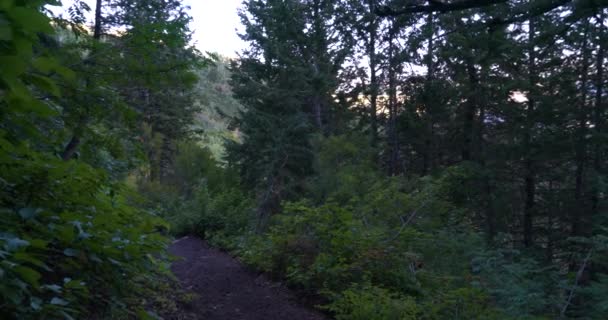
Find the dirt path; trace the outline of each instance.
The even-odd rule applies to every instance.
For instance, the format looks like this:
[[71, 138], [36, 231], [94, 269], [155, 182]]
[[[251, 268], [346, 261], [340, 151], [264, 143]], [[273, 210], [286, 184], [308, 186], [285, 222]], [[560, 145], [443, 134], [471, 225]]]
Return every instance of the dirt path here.
[[249, 271], [233, 258], [227, 254], [210, 247], [200, 239], [193, 237], [185, 237], [175, 241], [170, 248], [170, 253], [185, 258], [172, 264], [172, 270], [181, 282], [184, 288], [197, 294], [198, 298], [190, 304], [199, 319], [212, 320], [327, 320], [324, 316], [303, 306], [298, 305], [291, 293], [283, 287], [272, 283], [262, 276], [257, 276]]

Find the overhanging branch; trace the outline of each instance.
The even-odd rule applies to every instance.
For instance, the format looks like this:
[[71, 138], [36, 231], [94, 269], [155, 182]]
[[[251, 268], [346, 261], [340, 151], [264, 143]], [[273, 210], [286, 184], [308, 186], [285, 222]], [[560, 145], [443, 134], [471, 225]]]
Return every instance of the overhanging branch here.
[[454, 11], [458, 11], [475, 8], [485, 7], [507, 2], [509, 0], [465, 0], [446, 3], [435, 0], [430, 2], [428, 5], [419, 5], [407, 6], [401, 9], [394, 9], [388, 6], [384, 6], [377, 9], [376, 12], [379, 16], [394, 16], [412, 13], [425, 13], [438, 12], [442, 13]]
[[[387, 6], [380, 7], [376, 10], [376, 14], [383, 17], [417, 13], [431, 13], [433, 12], [444, 13], [492, 6], [509, 2], [509, 0], [458, 0], [447, 2], [436, 0], [430, 0], [426, 5], [412, 5], [397, 9]], [[520, 21], [524, 18], [538, 16], [557, 8], [573, 2], [575, 0], [545, 0], [541, 1], [537, 1], [522, 4], [515, 9], [515, 14], [512, 18]], [[580, 4], [596, 8], [601, 8], [606, 6], [602, 1], [590, 0], [585, 0]]]

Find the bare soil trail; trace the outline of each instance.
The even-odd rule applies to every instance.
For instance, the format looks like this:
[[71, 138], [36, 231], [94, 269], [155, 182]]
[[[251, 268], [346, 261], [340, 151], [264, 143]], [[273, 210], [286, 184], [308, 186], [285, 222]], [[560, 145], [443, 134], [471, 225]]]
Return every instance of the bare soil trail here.
[[269, 281], [263, 276], [256, 275], [231, 256], [207, 245], [203, 240], [190, 236], [176, 240], [169, 249], [170, 253], [183, 258], [172, 265], [172, 270], [181, 283], [185, 290], [195, 293], [197, 297], [189, 305], [190, 311], [200, 319], [209, 320], [327, 320], [328, 318], [321, 314], [297, 303], [293, 294], [283, 286]]

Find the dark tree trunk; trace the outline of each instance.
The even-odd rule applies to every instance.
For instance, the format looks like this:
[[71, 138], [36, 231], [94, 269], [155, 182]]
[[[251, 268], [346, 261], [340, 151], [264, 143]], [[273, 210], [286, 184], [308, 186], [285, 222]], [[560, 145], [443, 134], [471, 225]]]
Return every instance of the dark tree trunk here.
[[159, 157], [158, 150], [152, 150], [148, 155], [149, 164], [150, 168], [149, 173], [149, 181], [152, 182], [159, 182], [160, 180], [160, 176]]
[[424, 175], [429, 171], [433, 169], [434, 155], [434, 121], [432, 101], [432, 86], [434, 75], [434, 65], [433, 61], [434, 47], [434, 43], [433, 39], [434, 35], [434, 18], [433, 13], [429, 13], [427, 19], [430, 30], [428, 40], [428, 44], [426, 60], [427, 74], [424, 91], [424, 100], [426, 111], [425, 115], [426, 117], [426, 135], [424, 141], [425, 147], [423, 157], [423, 165], [422, 174]]
[[[604, 38], [605, 25], [604, 27], [605, 14], [602, 9], [598, 19], [599, 21], [598, 26], [599, 30], [598, 34], [599, 44], [597, 55], [596, 66], [597, 70], [595, 82], [594, 117], [595, 131], [594, 152], [593, 159], [595, 175], [600, 176], [603, 172], [602, 162], [603, 154], [603, 143], [604, 139], [602, 138], [604, 122], [603, 94], [604, 90], [604, 64], [605, 48], [606, 42]], [[599, 211], [600, 191], [599, 182], [595, 182], [592, 198], [592, 212], [595, 216]]]
[[479, 81], [478, 76], [472, 61], [468, 61], [466, 66], [469, 79], [470, 90], [468, 99], [465, 105], [463, 125], [463, 134], [462, 157], [463, 162], [473, 160], [473, 155], [472, 155], [474, 131], [475, 114], [478, 110], [478, 95], [477, 89], [479, 85]]
[[528, 47], [528, 54], [529, 90], [525, 120], [525, 125], [523, 134], [524, 172], [524, 192], [525, 194], [523, 220], [523, 228], [524, 246], [529, 247], [533, 245], [533, 238], [534, 236], [533, 225], [535, 206], [535, 198], [536, 190], [534, 164], [532, 146], [533, 132], [535, 124], [535, 108], [536, 64], [535, 43], [535, 24], [533, 20], [529, 20]]
[[97, 40], [101, 39], [102, 29], [102, 1], [104, 0], [96, 0], [95, 17], [95, 21], [93, 38]]
[[315, 42], [315, 46], [313, 54], [313, 71], [314, 77], [313, 88], [314, 90], [312, 99], [314, 123], [321, 132], [323, 132], [323, 106], [321, 97], [323, 88], [320, 88], [316, 81], [321, 77], [321, 72], [319, 68], [319, 56], [322, 55], [325, 49], [322, 42], [325, 37], [325, 34], [322, 30], [322, 23], [320, 15], [320, 5], [319, 0], [315, 0], [313, 4], [314, 6], [314, 22]]
[[64, 149], [64, 150], [61, 155], [61, 158], [65, 161], [72, 159], [76, 152], [80, 143], [80, 134], [76, 133], [75, 132], [69, 142]]
[[161, 182], [167, 183], [173, 172], [170, 171], [172, 167], [174, 151], [172, 140], [166, 137], [163, 137], [158, 166], [159, 170], [159, 177]]
[[[482, 180], [482, 187], [483, 205], [486, 227], [486, 235], [488, 243], [493, 243], [496, 233], [496, 218], [493, 203], [493, 187], [490, 179], [491, 177], [487, 174], [488, 170], [485, 170]], [[486, 160], [486, 153], [485, 148], [486, 142], [484, 137], [485, 131], [486, 105], [485, 92], [481, 86], [477, 91], [480, 99], [482, 99], [481, 103], [479, 103], [479, 114], [477, 135], [478, 145], [478, 163], [485, 169], [487, 165]], [[486, 71], [482, 70], [481, 75], [482, 76], [486, 75]]]
[[319, 130], [320, 131], [322, 132], [323, 130], [322, 110], [322, 106], [320, 100], [321, 100], [318, 96], [314, 96], [316, 97], [313, 97], [313, 104], [314, 114], [315, 124]]
[[587, 107], [588, 85], [589, 57], [588, 38], [589, 21], [587, 21], [587, 25], [583, 39], [582, 47], [581, 84], [581, 91], [577, 114], [578, 126], [576, 131], [575, 164], [575, 185], [574, 202], [572, 210], [571, 223], [572, 236], [583, 236], [588, 228], [587, 211], [586, 213], [587, 205], [584, 197], [584, 177], [586, 168], [587, 156], [587, 145], [586, 140], [587, 130]]
[[[61, 154], [61, 158], [65, 161], [72, 159], [76, 153], [81, 143], [81, 136], [83, 131], [86, 124], [84, 120], [81, 120], [81, 122], [77, 124], [77, 126], [73, 133], [72, 137], [66, 146]], [[98, 41], [101, 37], [102, 27], [102, 0], [96, 0], [94, 31], [93, 38]], [[91, 86], [91, 79], [87, 77], [86, 82], [87, 87]], [[91, 60], [86, 63], [90, 64]]]
[[377, 101], [379, 86], [376, 71], [377, 73], [376, 37], [377, 39], [377, 22], [374, 11], [375, 11], [375, 0], [368, 0], [369, 10], [369, 14], [372, 16], [369, 27], [369, 40], [368, 49], [370, 73], [370, 110], [371, 142], [372, 146], [377, 145]]
[[394, 47], [394, 41], [396, 29], [392, 24], [389, 33], [389, 64], [388, 68], [389, 78], [389, 125], [388, 129], [389, 155], [389, 174], [394, 175], [398, 174], [399, 164], [399, 147], [396, 128], [397, 108], [396, 70], [396, 66], [398, 63], [395, 58]]

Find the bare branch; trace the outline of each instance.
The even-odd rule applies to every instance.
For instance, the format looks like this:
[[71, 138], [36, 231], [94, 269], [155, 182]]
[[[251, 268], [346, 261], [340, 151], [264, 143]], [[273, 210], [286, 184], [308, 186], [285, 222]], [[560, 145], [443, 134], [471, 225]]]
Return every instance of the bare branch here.
[[578, 284], [583, 275], [585, 269], [586, 269], [588, 262], [592, 255], [592, 250], [590, 250], [584, 260], [582, 264], [577, 273], [574, 284], [573, 285], [570, 290], [568, 297], [560, 313], [561, 318], [563, 318], [574, 296], [575, 291], [578, 286]]

